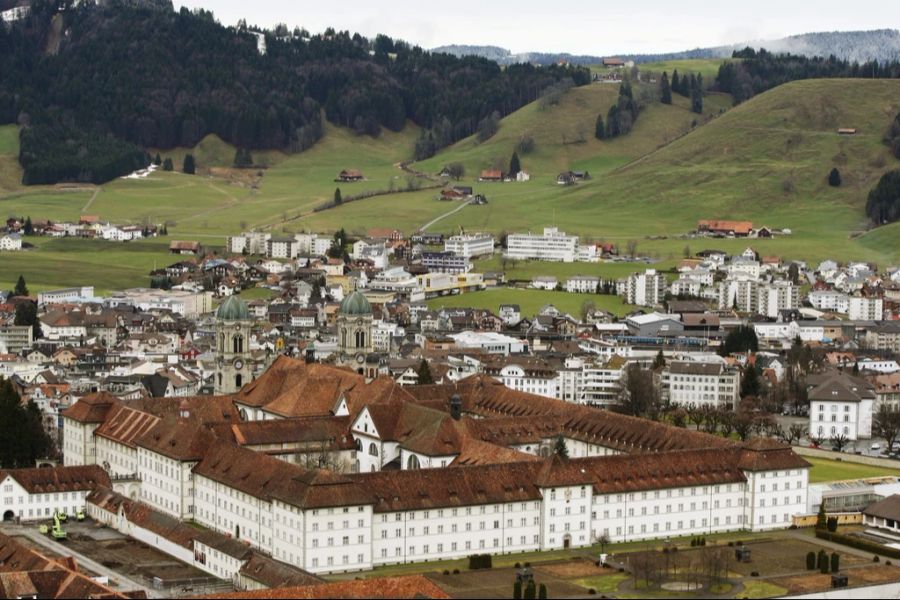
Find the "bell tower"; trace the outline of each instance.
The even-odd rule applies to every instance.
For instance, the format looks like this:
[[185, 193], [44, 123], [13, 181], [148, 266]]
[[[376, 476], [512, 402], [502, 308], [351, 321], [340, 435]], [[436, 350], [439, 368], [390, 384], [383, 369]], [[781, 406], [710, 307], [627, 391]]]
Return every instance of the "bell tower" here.
[[361, 372], [364, 366], [366, 355], [373, 353], [374, 345], [372, 336], [373, 322], [373, 313], [370, 303], [361, 292], [355, 291], [345, 298], [342, 303], [337, 318], [338, 347], [340, 356], [340, 363]]
[[233, 394], [252, 379], [249, 344], [252, 322], [249, 312], [245, 303], [235, 296], [230, 296], [220, 306], [216, 314], [216, 366], [214, 388], [216, 395]]

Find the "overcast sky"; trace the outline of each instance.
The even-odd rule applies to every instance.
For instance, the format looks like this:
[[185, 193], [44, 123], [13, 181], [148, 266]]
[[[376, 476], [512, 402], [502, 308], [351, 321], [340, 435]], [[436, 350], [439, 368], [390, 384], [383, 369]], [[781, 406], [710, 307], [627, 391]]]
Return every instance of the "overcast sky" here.
[[776, 38], [813, 31], [881, 29], [900, 27], [900, 0], [815, 0], [758, 0], [721, 4], [707, 0], [655, 0], [627, 1], [570, 0], [562, 3], [544, 0], [518, 0], [510, 3], [487, 0], [455, 0], [436, 2], [417, 0], [342, 0], [338, 1], [254, 0], [175, 0], [175, 5], [211, 9], [222, 24], [233, 24], [242, 17], [249, 23], [268, 27], [280, 22], [305, 27], [314, 34], [330, 26], [371, 37], [380, 32], [428, 48], [448, 44], [496, 45], [516, 52], [529, 51], [568, 52], [575, 54], [651, 53], [666, 52]]

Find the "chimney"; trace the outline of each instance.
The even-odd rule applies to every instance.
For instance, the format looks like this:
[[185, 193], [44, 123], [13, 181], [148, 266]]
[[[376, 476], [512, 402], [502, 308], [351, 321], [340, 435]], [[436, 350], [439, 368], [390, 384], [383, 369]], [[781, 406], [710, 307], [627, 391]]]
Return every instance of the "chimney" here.
[[462, 402], [460, 397], [458, 394], [454, 394], [450, 400], [450, 411], [451, 417], [455, 420], [460, 420], [462, 413]]

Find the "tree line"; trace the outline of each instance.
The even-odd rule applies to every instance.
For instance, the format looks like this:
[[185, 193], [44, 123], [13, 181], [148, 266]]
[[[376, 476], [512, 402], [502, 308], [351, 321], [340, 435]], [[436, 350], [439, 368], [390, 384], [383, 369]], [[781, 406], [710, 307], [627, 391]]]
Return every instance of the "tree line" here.
[[[499, 118], [536, 99], [563, 80], [579, 86], [590, 82], [589, 72], [581, 67], [512, 65], [504, 69], [486, 59], [433, 53], [381, 35], [374, 40], [330, 29], [310, 38], [265, 32], [267, 53], [259, 54], [256, 37], [243, 24], [230, 29], [218, 24], [208, 11], [158, 10], [120, 4], [100, 6], [85, 2], [59, 13], [49, 0], [36, 0], [28, 17], [0, 30], [0, 55], [4, 56], [4, 68], [0, 72], [0, 123], [18, 123], [27, 129], [47, 127], [27, 142], [31, 151], [22, 165], [35, 181], [101, 180], [130, 171], [140, 148], [192, 147], [210, 133], [240, 148], [303, 151], [323, 136], [322, 113], [331, 122], [374, 137], [384, 128], [398, 131], [410, 120], [422, 127], [433, 142], [433, 151], [476, 132], [485, 119]], [[56, 55], [43, 52], [54, 15], [65, 20], [66, 34]], [[94, 164], [78, 173], [63, 157], [71, 153]]]
[[749, 47], [733, 53], [733, 58], [742, 60], [724, 62], [720, 67], [713, 87], [718, 91], [731, 94], [735, 104], [745, 101], [757, 94], [790, 81], [817, 78], [900, 78], [900, 61], [872, 61], [861, 63], [838, 59], [834, 56], [825, 57], [809, 57], [784, 53], [772, 53], [764, 49], [757, 51]]

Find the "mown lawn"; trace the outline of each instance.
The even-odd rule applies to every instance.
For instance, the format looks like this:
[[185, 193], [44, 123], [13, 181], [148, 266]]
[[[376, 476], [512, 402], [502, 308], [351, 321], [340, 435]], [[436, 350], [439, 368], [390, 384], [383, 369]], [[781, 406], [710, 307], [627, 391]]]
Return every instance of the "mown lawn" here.
[[835, 481], [882, 476], [900, 476], [900, 468], [894, 469], [889, 469], [881, 467], [849, 462], [808, 457], [803, 457], [813, 465], [808, 478], [811, 483]]
[[435, 298], [427, 301], [429, 307], [433, 309], [459, 307], [483, 308], [492, 310], [496, 314], [501, 304], [518, 304], [523, 317], [533, 317], [544, 305], [551, 304], [561, 311], [580, 318], [583, 304], [591, 301], [597, 308], [606, 310], [620, 316], [625, 314], [635, 307], [624, 304], [618, 296], [572, 293], [561, 291], [552, 291], [512, 288], [499, 288], [465, 294]]

